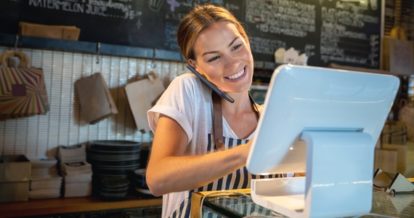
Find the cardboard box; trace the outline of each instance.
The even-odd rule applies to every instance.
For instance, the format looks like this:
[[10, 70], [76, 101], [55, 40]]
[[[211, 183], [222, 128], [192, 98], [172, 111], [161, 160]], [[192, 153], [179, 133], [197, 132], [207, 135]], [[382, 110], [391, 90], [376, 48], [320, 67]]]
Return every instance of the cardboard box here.
[[408, 147], [407, 144], [384, 144], [381, 146], [385, 149], [393, 149], [397, 151], [397, 171], [400, 173], [405, 174], [407, 166], [407, 158], [408, 150], [407, 152]]
[[19, 26], [20, 34], [23, 36], [27, 36], [40, 37], [57, 39], [72, 40], [78, 40], [80, 33], [80, 29], [75, 26], [50, 25], [39, 24], [26, 22], [19, 22]]
[[375, 151], [375, 157], [374, 168], [377, 169], [379, 168], [386, 172], [393, 173], [397, 173], [398, 171], [398, 154], [397, 150], [393, 149], [382, 149], [376, 148]]
[[29, 182], [31, 174], [31, 165], [29, 160], [23, 155], [6, 155], [0, 157], [0, 202], [21, 201], [27, 201], [29, 192]]
[[381, 133], [381, 143], [384, 144], [400, 144], [402, 145], [407, 143], [407, 128], [405, 123], [398, 121], [389, 121], [387, 122], [386, 122]]
[[414, 57], [414, 45], [413, 41], [402, 40], [393, 38], [388, 36], [383, 37], [382, 51], [382, 60], [381, 69], [386, 70], [398, 75], [414, 75], [414, 62], [412, 61]]

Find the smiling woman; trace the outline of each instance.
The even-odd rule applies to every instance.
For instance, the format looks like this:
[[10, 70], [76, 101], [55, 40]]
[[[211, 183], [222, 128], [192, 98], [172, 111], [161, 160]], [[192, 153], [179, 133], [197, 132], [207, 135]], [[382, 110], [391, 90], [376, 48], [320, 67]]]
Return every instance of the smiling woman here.
[[243, 37], [238, 31], [235, 25], [226, 21], [221, 21], [211, 25], [209, 28], [201, 32], [194, 45], [194, 53], [199, 55], [194, 58], [189, 60], [190, 64], [194, 66], [211, 81], [221, 87], [223, 91], [234, 93], [242, 92], [248, 90], [252, 82], [253, 72], [253, 59], [249, 44], [248, 43], [248, 39]]
[[[163, 195], [163, 217], [190, 217], [190, 196], [195, 191], [238, 189], [250, 187], [250, 179], [255, 175], [250, 175], [244, 167], [250, 147], [249, 141], [254, 133], [256, 128], [260, 109], [252, 100], [249, 95], [253, 75], [254, 63], [248, 38], [242, 26], [229, 11], [221, 7], [208, 4], [197, 6], [185, 16], [181, 22], [177, 32], [177, 40], [182, 53], [191, 69], [198, 72], [211, 83], [234, 99], [234, 103], [218, 98], [195, 74], [185, 73], [175, 78], [154, 107], [148, 111], [148, 118], [150, 126], [154, 132], [154, 138], [146, 177], [149, 188], [154, 195]], [[217, 122], [220, 126], [218, 131]]]

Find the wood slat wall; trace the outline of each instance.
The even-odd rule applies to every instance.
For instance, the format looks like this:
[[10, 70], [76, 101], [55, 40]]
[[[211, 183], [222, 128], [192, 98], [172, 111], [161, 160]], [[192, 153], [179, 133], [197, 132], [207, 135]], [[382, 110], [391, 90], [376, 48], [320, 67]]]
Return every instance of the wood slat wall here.
[[407, 33], [407, 39], [413, 41], [414, 39], [414, 1], [412, 0], [402, 0], [402, 20], [403, 26]]
[[[142, 133], [137, 130], [126, 98], [124, 88], [127, 83], [135, 80], [137, 76], [142, 76], [149, 72], [155, 64], [155, 70], [166, 85], [177, 75], [185, 71], [185, 64], [178, 62], [156, 61], [143, 59], [109, 56], [98, 56], [91, 54], [76, 53], [34, 49], [22, 49], [31, 59], [32, 66], [39, 67], [43, 69], [50, 107], [50, 111], [44, 115], [0, 121], [0, 155], [15, 154], [24, 154], [30, 158], [40, 158], [51, 157], [55, 155], [56, 149], [59, 145], [72, 145], [96, 139], [117, 139], [147, 142], [151, 140], [151, 135], [147, 133]], [[81, 123], [79, 117], [79, 106], [74, 93], [74, 82], [81, 77], [101, 71], [109, 88], [120, 113], [92, 125]], [[0, 52], [9, 48], [0, 46]]]
[[[409, 40], [414, 40], [414, 1], [412, 0], [401, 0], [401, 12], [400, 10], [401, 24], [404, 29], [405, 29], [408, 41]], [[395, 23], [395, 19], [396, 13], [395, 15], [396, 0], [386, 0], [385, 3], [385, 8], [384, 31], [384, 35], [386, 36], [390, 36], [390, 34], [391, 30]]]

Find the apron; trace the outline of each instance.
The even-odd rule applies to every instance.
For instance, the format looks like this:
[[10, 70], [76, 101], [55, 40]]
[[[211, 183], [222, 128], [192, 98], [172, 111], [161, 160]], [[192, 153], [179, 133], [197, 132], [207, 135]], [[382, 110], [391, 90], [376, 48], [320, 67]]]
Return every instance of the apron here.
[[[172, 213], [171, 218], [186, 218], [190, 217], [191, 203], [191, 194], [194, 192], [209, 191], [224, 190], [239, 189], [243, 189], [250, 188], [250, 180], [258, 178], [274, 178], [282, 176], [280, 175], [255, 175], [248, 172], [246, 167], [243, 167], [213, 182], [206, 185], [193, 190], [190, 190], [187, 198], [180, 204], [179, 208]], [[229, 149], [239, 145], [244, 144], [248, 142], [248, 140], [237, 139], [231, 138], [227, 138], [223, 137], [225, 149]], [[243, 208], [243, 214], [260, 214], [263, 210], [263, 208], [257, 205], [253, 204]], [[223, 217], [214, 212], [205, 210], [202, 217], [216, 218]], [[214, 152], [214, 142], [212, 134], [209, 134], [208, 141], [208, 152]], [[228, 203], [229, 207], [234, 203], [234, 199], [228, 199]], [[268, 210], [266, 215], [271, 215], [271, 212]], [[199, 213], [196, 210], [195, 213]]]
[[[206, 185], [193, 190], [189, 190], [188, 196], [172, 214], [170, 217], [173, 218], [186, 218], [190, 217], [191, 207], [191, 196], [193, 192], [210, 191], [224, 190], [241, 189], [245, 189], [250, 187], [250, 180], [258, 178], [275, 178], [281, 175], [253, 175], [248, 172], [246, 167], [242, 167], [233, 172]], [[208, 153], [216, 151], [218, 147], [224, 147], [224, 150], [230, 149], [232, 148], [248, 142], [248, 139], [238, 139], [227, 137], [223, 137], [218, 140], [217, 137], [215, 139], [213, 134], [209, 133], [208, 135], [207, 152]], [[250, 205], [244, 208], [244, 214], [252, 214], [261, 212], [262, 208], [254, 204]], [[210, 211], [204, 211], [203, 217], [215, 218], [216, 217], [223, 217], [220, 215], [214, 214]], [[259, 112], [256, 105], [251, 97], [249, 95], [252, 105], [252, 107], [255, 112], [257, 117], [259, 116]], [[215, 104], [219, 98], [216, 98], [214, 91], [212, 97]], [[223, 135], [221, 127], [220, 127], [219, 135]], [[228, 204], [234, 203], [230, 198]], [[218, 112], [216, 107], [214, 109], [214, 113]], [[219, 117], [222, 118], [220, 110], [219, 112]], [[219, 123], [222, 124], [222, 120], [219, 120]], [[213, 120], [218, 118], [215, 118], [213, 113]], [[214, 127], [213, 131], [215, 134], [214, 130], [218, 127]], [[217, 144], [221, 144], [220, 145], [216, 147]], [[195, 213], [199, 213], [196, 210]], [[270, 210], [268, 216], [271, 213]]]

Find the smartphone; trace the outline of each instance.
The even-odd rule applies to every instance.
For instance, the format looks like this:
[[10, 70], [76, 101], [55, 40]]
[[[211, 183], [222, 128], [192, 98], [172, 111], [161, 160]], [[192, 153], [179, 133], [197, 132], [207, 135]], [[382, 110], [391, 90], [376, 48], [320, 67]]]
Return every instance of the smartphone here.
[[221, 90], [200, 73], [193, 67], [189, 65], [187, 65], [187, 68], [193, 73], [206, 85], [219, 95], [219, 96], [232, 103], [234, 103], [234, 99], [228, 95], [228, 94]]

